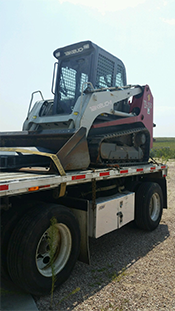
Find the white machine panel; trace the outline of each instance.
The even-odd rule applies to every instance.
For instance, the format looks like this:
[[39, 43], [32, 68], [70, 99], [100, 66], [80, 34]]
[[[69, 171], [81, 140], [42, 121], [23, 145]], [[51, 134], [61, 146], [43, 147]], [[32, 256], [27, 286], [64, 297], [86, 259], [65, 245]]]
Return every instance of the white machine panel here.
[[116, 195], [104, 198], [98, 198], [96, 201], [96, 207], [94, 211], [90, 208], [90, 236], [97, 238], [103, 235], [121, 227], [126, 224], [133, 220], [134, 220], [135, 193], [127, 192], [121, 193]]

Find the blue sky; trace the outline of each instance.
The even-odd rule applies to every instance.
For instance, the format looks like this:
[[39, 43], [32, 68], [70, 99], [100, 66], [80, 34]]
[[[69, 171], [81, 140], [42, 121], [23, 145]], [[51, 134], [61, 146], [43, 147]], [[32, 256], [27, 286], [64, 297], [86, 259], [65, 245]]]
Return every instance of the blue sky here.
[[53, 51], [60, 47], [81, 41], [90, 40], [97, 44], [121, 59], [126, 67], [128, 84], [149, 84], [154, 97], [154, 122], [156, 126], [154, 133], [154, 137], [175, 137], [175, 105], [174, 98], [175, 80], [174, 76], [175, 70], [175, 0], [110, 0], [106, 1], [98, 0], [0, 0], [0, 40], [1, 44], [0, 59], [0, 131], [12, 131], [21, 130], [23, 122], [26, 116], [32, 91], [41, 90], [45, 98], [52, 98], [51, 89], [53, 66], [54, 62]]

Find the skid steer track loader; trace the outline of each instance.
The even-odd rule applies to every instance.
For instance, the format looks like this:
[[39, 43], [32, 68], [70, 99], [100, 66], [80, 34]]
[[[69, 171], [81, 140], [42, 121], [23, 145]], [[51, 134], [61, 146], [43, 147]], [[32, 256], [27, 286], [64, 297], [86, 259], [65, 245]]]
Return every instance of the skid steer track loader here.
[[42, 100], [32, 105], [34, 92], [29, 107], [27, 117], [20, 132], [0, 132], [0, 148], [1, 170], [22, 168], [20, 167], [50, 166], [49, 154], [56, 154], [64, 170], [85, 169], [89, 167], [123, 165], [128, 165], [140, 162], [148, 162], [150, 149], [153, 137], [153, 98], [149, 86], [127, 85], [125, 67], [121, 60], [89, 41], [85, 41], [54, 50], [54, 56], [58, 61], [54, 67], [54, 75], [52, 89], [54, 100], [44, 100], [41, 91]]

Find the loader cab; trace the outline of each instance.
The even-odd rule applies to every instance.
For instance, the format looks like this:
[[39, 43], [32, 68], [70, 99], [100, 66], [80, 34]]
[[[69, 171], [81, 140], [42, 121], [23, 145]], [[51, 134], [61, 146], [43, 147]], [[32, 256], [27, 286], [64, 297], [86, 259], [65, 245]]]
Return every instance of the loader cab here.
[[55, 92], [53, 108], [53, 114], [71, 114], [75, 104], [83, 89], [88, 86], [83, 82], [91, 82], [94, 88], [105, 88], [113, 86], [121, 87], [126, 85], [126, 74], [125, 67], [121, 60], [109, 53], [104, 50], [90, 41], [79, 42], [79, 43], [68, 46], [58, 49], [53, 53], [55, 57], [58, 61], [58, 68], [57, 72]]

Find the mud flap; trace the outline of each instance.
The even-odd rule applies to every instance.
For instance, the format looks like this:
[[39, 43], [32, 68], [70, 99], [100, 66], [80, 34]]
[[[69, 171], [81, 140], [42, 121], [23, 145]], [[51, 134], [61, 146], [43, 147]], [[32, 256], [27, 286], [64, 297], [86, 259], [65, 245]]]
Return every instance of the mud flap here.
[[71, 209], [71, 210], [77, 219], [77, 220], [79, 224], [79, 228], [81, 233], [80, 252], [78, 259], [78, 260], [87, 264], [90, 264], [90, 258], [89, 239], [89, 202], [88, 200], [67, 196], [69, 197], [63, 197], [58, 200], [58, 202]]

